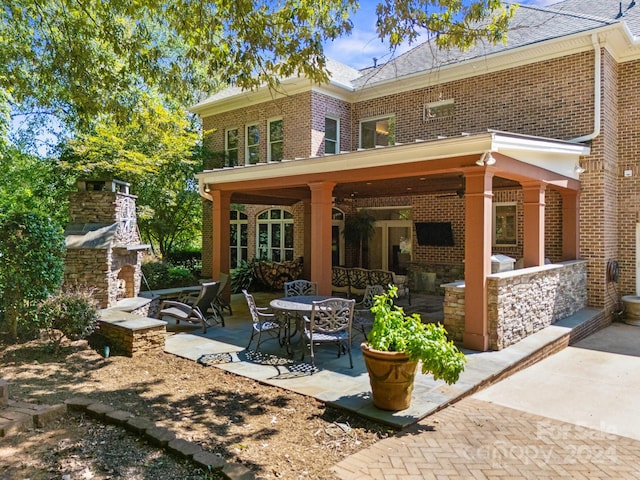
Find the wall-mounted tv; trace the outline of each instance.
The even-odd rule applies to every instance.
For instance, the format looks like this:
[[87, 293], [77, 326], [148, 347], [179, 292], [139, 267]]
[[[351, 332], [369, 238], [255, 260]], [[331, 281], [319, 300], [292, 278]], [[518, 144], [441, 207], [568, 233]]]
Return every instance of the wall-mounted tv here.
[[454, 241], [451, 222], [416, 222], [415, 225], [418, 245], [423, 246], [454, 246]]

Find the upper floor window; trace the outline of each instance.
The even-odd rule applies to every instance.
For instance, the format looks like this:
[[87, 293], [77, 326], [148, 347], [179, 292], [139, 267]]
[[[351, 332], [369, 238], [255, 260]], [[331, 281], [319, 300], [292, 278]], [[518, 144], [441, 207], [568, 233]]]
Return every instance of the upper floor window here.
[[329, 117], [325, 117], [325, 154], [335, 154], [339, 153], [340, 149], [339, 142], [339, 120], [335, 118]]
[[237, 128], [235, 128], [226, 130], [225, 137], [225, 166], [238, 166], [238, 148], [239, 134]]
[[516, 203], [493, 203], [493, 221], [494, 225], [493, 246], [517, 246], [517, 207]]
[[269, 162], [275, 162], [283, 160], [283, 119], [274, 119], [269, 121], [268, 138], [268, 146], [267, 157]]
[[257, 124], [246, 125], [245, 150], [245, 163], [250, 164], [254, 164], [259, 162], [259, 154], [260, 132], [259, 125]]
[[289, 212], [285, 210], [275, 208], [262, 212], [257, 218], [257, 248], [258, 258], [276, 261], [293, 260], [294, 234], [294, 226], [293, 215]]
[[390, 146], [395, 144], [395, 117], [391, 116], [387, 117], [367, 120], [360, 122], [360, 148], [374, 148], [378, 146]]

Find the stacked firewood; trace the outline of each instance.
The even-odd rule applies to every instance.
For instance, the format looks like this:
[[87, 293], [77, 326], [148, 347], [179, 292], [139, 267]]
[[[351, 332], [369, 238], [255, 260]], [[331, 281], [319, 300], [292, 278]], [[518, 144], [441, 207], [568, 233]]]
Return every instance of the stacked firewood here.
[[282, 262], [262, 261], [256, 262], [255, 267], [255, 272], [258, 279], [265, 285], [274, 290], [280, 290], [284, 289], [284, 283], [290, 281], [298, 279], [302, 273], [303, 269], [303, 264], [302, 257], [295, 260]]

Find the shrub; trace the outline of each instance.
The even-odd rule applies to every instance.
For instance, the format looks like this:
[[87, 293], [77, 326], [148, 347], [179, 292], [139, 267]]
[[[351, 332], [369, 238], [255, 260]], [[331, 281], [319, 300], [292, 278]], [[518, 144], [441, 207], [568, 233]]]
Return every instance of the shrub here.
[[98, 302], [92, 297], [93, 289], [81, 287], [68, 288], [40, 302], [37, 312], [38, 323], [45, 328], [50, 340], [57, 351], [64, 337], [73, 340], [85, 339], [93, 333], [98, 323], [99, 317]]
[[179, 287], [194, 285], [198, 283], [197, 279], [189, 269], [185, 267], [177, 266], [168, 263], [157, 261], [150, 261], [142, 264], [142, 271], [149, 289], [154, 290], [159, 289]]
[[240, 293], [243, 289], [250, 290], [257, 285], [258, 281], [256, 274], [255, 265], [258, 260], [254, 259], [249, 262], [243, 260], [240, 263], [232, 273], [231, 280], [231, 287], [232, 293]]
[[33, 322], [38, 303], [60, 287], [63, 274], [65, 245], [62, 229], [48, 218], [36, 212], [12, 212], [5, 215], [0, 214], [0, 229], [3, 233], [0, 237], [0, 291], [5, 320], [9, 328], [9, 335], [12, 340], [17, 340], [19, 328], [29, 330]]

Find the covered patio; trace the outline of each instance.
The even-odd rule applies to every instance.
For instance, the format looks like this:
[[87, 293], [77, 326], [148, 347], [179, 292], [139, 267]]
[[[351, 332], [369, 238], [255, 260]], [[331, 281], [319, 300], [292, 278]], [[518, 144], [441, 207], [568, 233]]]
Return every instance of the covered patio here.
[[[165, 352], [189, 359], [211, 368], [217, 368], [267, 384], [312, 397], [324, 402], [396, 428], [401, 428], [410, 425], [471, 393], [500, 379], [583, 338], [591, 332], [592, 324], [600, 312], [594, 309], [585, 309], [540, 331], [513, 345], [499, 351], [477, 352], [464, 349], [468, 363], [458, 382], [450, 386], [440, 380], [435, 382], [431, 375], [417, 374], [411, 407], [398, 413], [376, 409], [372, 403], [368, 376], [359, 346], [363, 336], [355, 336], [353, 343], [353, 370], [345, 356], [337, 357], [335, 347], [328, 345], [320, 348], [317, 353], [315, 370], [309, 363], [300, 361], [299, 350], [291, 357], [275, 338], [263, 341], [258, 353], [246, 349], [251, 329], [251, 319], [243, 294], [234, 294], [231, 299], [234, 315], [226, 317], [226, 327], [210, 327], [205, 335], [198, 326], [175, 325], [170, 322], [167, 328], [172, 333], [166, 338]], [[282, 293], [258, 293], [254, 294], [258, 305], [263, 306]]]
[[489, 281], [492, 250], [492, 199], [496, 190], [521, 189], [523, 201], [523, 272], [529, 267], [542, 267], [545, 263], [545, 192], [549, 189], [558, 190], [562, 200], [562, 261], [576, 260], [579, 255], [579, 168], [581, 156], [589, 154], [590, 148], [581, 144], [490, 130], [487, 134], [460, 136], [326, 156], [217, 169], [200, 173], [198, 177], [201, 195], [212, 202], [213, 235], [212, 242], [212, 277], [229, 271], [230, 205], [234, 203], [273, 205], [291, 205], [304, 202], [304, 277], [317, 283], [319, 294], [330, 294], [332, 258], [331, 245], [333, 200], [357, 195], [361, 198], [383, 198], [401, 195], [419, 195], [461, 193], [464, 199], [464, 305], [462, 343], [466, 349], [484, 352], [490, 348]]

